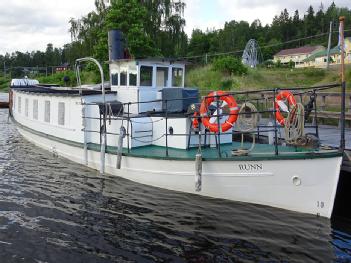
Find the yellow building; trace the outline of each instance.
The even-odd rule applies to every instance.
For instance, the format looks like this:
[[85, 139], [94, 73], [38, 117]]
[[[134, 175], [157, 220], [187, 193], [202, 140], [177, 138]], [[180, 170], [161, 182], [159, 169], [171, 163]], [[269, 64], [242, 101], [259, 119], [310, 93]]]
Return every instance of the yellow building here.
[[[321, 51], [317, 52], [308, 58], [304, 60], [303, 67], [327, 68], [327, 50], [323, 50], [325, 51]], [[341, 57], [340, 50], [338, 46], [336, 46], [330, 50], [330, 65], [337, 65], [341, 63]], [[351, 64], [351, 37], [347, 37], [349, 38], [345, 38], [345, 64]]]
[[274, 55], [274, 59], [273, 60], [276, 64], [279, 60], [281, 64], [289, 64], [291, 60], [295, 65], [295, 67], [299, 67], [304, 64], [304, 60], [305, 60], [315, 53], [326, 49], [322, 46], [306, 46], [302, 47], [282, 50], [281, 51]]

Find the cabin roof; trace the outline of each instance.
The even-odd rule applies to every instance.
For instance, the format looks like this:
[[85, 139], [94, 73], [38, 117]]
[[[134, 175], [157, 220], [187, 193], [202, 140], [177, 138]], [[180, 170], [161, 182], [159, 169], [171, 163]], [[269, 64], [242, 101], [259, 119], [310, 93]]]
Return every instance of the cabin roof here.
[[[18, 91], [29, 93], [42, 94], [61, 96], [80, 96], [80, 91], [79, 89], [60, 89], [57, 87], [52, 87], [36, 85], [31, 85], [27, 86], [11, 86], [11, 89]], [[97, 95], [101, 94], [101, 90], [93, 90], [83, 89], [82, 88], [81, 93], [83, 96], [92, 95]], [[106, 94], [112, 93], [116, 93], [115, 92], [111, 91], [106, 91]]]
[[275, 56], [284, 56], [288, 55], [305, 54], [309, 54], [313, 52], [318, 49], [323, 48], [325, 47], [321, 46], [303, 46], [303, 47], [288, 49], [281, 50], [281, 51], [275, 54]]
[[184, 60], [182, 60], [174, 58], [164, 58], [155, 57], [151, 58], [133, 59], [125, 59], [113, 60], [108, 62], [109, 64], [114, 63], [118, 63], [120, 64], [130, 62], [134, 62], [139, 63], [139, 62], [158, 63], [162, 63], [177, 64], [181, 64], [185, 65], [190, 64], [190, 63]]

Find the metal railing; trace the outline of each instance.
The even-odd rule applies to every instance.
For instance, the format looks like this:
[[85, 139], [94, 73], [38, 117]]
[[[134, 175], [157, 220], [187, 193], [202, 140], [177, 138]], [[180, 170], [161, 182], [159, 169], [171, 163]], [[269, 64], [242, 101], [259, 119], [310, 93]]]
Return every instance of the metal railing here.
[[[273, 89], [269, 89], [254, 91], [242, 91], [236, 92], [230, 91], [226, 92], [227, 96], [235, 96], [239, 105], [245, 102], [252, 101], [257, 104], [257, 111], [251, 114], [258, 114], [262, 116], [268, 116], [274, 125], [258, 124], [256, 130], [250, 133], [259, 138], [265, 133], [274, 132], [274, 154], [279, 155], [279, 146], [284, 139], [277, 134], [280, 132], [280, 127], [275, 120], [276, 110], [274, 106], [275, 99], [278, 93], [283, 90], [291, 91], [296, 96], [313, 96], [317, 98], [322, 91], [339, 87], [342, 91], [342, 85], [338, 84], [331, 84], [322, 86], [306, 88]], [[127, 125], [126, 133], [127, 139], [127, 148], [128, 154], [132, 150], [131, 140], [138, 138], [133, 138], [133, 128], [132, 123], [139, 118], [143, 118], [149, 116], [157, 116], [152, 112], [137, 114], [132, 114], [130, 111], [131, 106], [137, 104], [151, 103], [158, 102], [162, 102], [162, 100], [154, 100], [139, 102], [132, 102], [122, 103], [124, 111], [122, 115], [112, 116], [106, 111], [108, 103], [104, 99], [102, 103], [87, 103], [81, 102], [86, 106], [96, 106], [105, 105], [105, 110], [103, 115], [99, 118], [91, 116], [84, 116], [83, 119], [100, 120], [104, 121], [104, 134], [119, 136], [119, 132], [106, 132], [106, 120], [113, 121], [126, 121]], [[161, 112], [157, 112], [158, 116], [162, 116], [165, 122], [165, 131], [159, 139], [165, 137], [165, 150], [166, 156], [169, 156], [169, 136], [191, 136], [197, 132], [191, 126], [187, 133], [174, 133], [170, 134], [168, 130], [169, 119], [173, 117], [168, 104], [173, 101], [195, 99], [197, 98], [187, 98], [185, 99], [170, 99], [164, 101], [165, 109]], [[221, 132], [220, 128], [217, 133], [212, 133], [215, 137], [217, 141], [216, 146], [217, 148], [218, 158], [222, 158], [221, 143], [221, 135], [231, 134], [233, 136], [242, 133], [234, 127], [230, 132]], [[310, 114], [314, 114], [315, 123], [305, 125], [306, 128], [314, 128], [316, 136], [319, 137], [318, 111], [317, 101], [315, 98]], [[220, 118], [227, 118], [233, 114], [227, 113], [211, 114], [211, 118], [217, 118], [217, 125], [220, 125]], [[215, 98], [216, 107], [220, 108], [220, 98], [224, 95], [214, 95], [212, 96], [203, 96], [202, 99], [211, 98]], [[342, 151], [344, 149], [345, 141], [344, 137], [345, 133], [341, 131], [340, 145], [339, 149]], [[197, 117], [191, 116], [186, 116], [192, 120], [196, 117], [199, 121], [201, 126], [201, 115]], [[99, 131], [95, 130], [84, 130], [84, 132], [88, 132], [101, 133], [101, 128]], [[343, 122], [342, 129], [345, 129], [345, 114], [341, 121]], [[200, 126], [199, 131], [204, 130], [206, 133], [206, 128]], [[202, 146], [201, 136], [199, 136], [199, 146]], [[248, 114], [246, 113], [236, 113], [233, 115]], [[153, 137], [150, 142], [150, 145], [155, 141]], [[301, 103], [304, 101], [300, 99]]]

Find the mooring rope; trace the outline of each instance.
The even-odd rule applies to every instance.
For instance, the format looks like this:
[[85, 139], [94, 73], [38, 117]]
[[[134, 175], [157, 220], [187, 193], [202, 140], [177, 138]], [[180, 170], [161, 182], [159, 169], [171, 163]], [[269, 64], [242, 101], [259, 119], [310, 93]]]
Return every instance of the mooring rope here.
[[298, 103], [294, 106], [293, 106], [289, 112], [288, 116], [285, 120], [284, 125], [285, 139], [287, 143], [292, 144], [301, 144], [300, 137], [301, 139], [304, 134], [304, 106], [300, 103]]
[[258, 114], [257, 109], [253, 104], [249, 102], [245, 102], [241, 107], [239, 111], [239, 115], [236, 124], [237, 129], [242, 132], [241, 133], [241, 144], [240, 148], [232, 151], [232, 155], [239, 156], [243, 156], [247, 155], [254, 149], [255, 145], [255, 134], [252, 134], [252, 143], [250, 148], [244, 148], [244, 134], [252, 132], [257, 127], [258, 123]]
[[258, 122], [258, 113], [256, 108], [253, 104], [249, 102], [245, 102], [240, 108], [238, 115], [239, 114], [236, 124], [237, 129], [245, 133], [245, 132], [249, 132], [257, 128]]

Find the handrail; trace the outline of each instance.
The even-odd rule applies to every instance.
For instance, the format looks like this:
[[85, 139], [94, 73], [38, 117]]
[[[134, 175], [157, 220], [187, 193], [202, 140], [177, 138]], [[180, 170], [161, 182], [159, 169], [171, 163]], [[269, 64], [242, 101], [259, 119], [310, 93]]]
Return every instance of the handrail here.
[[[105, 89], [104, 82], [104, 74], [103, 69], [101, 65], [95, 58], [90, 57], [86, 57], [84, 58], [80, 58], [76, 60], [76, 67], [77, 81], [81, 88], [81, 83], [80, 75], [79, 66], [81, 62], [91, 62], [95, 63], [98, 67], [100, 72], [101, 78], [101, 86], [103, 101], [103, 105], [106, 105]], [[102, 175], [105, 171], [105, 161], [106, 141], [107, 137], [106, 130], [106, 125], [107, 107], [104, 107], [103, 118], [103, 126], [102, 133], [100, 136], [101, 141], [100, 168], [100, 172]], [[80, 94], [82, 95], [81, 89], [80, 90]], [[85, 143], [85, 148], [86, 146], [86, 141]]]
[[[102, 67], [100, 63], [94, 58], [90, 57], [86, 57], [84, 58], [80, 58], [76, 60], [76, 67], [77, 71], [76, 71], [79, 75], [79, 63], [82, 62], [91, 62], [95, 63], [98, 67], [100, 72], [101, 81], [101, 85], [103, 98], [103, 103], [105, 104], [106, 101], [105, 96], [104, 78], [103, 68]], [[80, 80], [80, 75], [79, 77], [79, 82]], [[77, 80], [78, 82], [78, 79]]]

